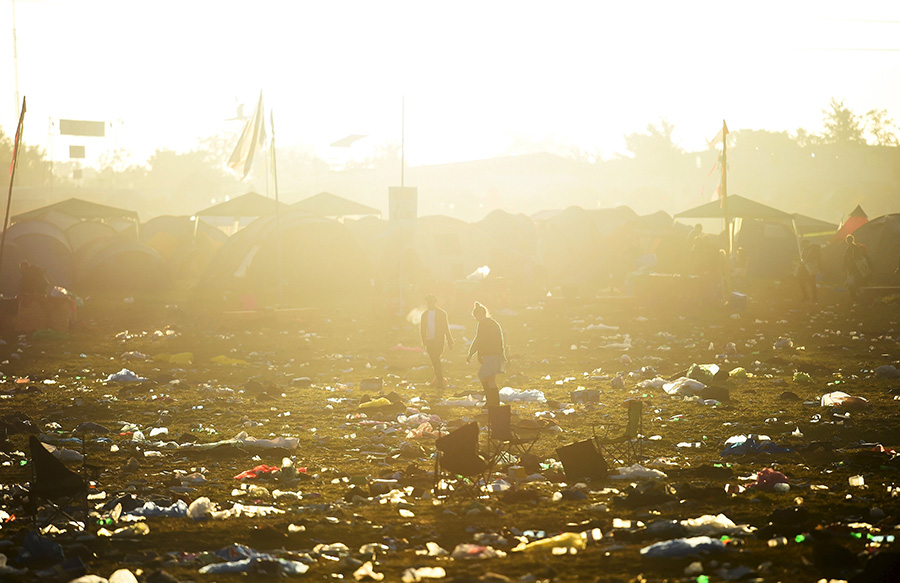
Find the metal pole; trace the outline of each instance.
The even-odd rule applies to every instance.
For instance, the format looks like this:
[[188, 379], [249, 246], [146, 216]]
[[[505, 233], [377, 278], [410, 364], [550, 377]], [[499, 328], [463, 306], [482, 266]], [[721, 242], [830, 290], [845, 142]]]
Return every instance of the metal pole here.
[[13, 51], [14, 78], [15, 98], [15, 112], [18, 113], [19, 101], [19, 84], [18, 75], [17, 52], [16, 16], [15, 11], [15, 0], [12, 0], [11, 4], [12, 6], [12, 29]]
[[23, 131], [24, 117], [26, 110], [26, 105], [25, 98], [23, 98], [21, 112], [19, 117], [13, 150], [13, 163], [10, 170], [10, 175], [8, 195], [2, 234], [0, 237], [0, 268], [2, 268], [2, 262], [8, 228], [13, 186], [18, 160], [18, 151], [21, 144]]
[[280, 228], [280, 207], [277, 176], [277, 162], [275, 144], [274, 110], [270, 111], [271, 142], [270, 147], [271, 151], [272, 171], [272, 178], [274, 189], [276, 209], [275, 215], [276, 221], [277, 247], [278, 278], [279, 298], [279, 308], [284, 306], [283, 258], [282, 245], [282, 234]]
[[405, 96], [402, 97], [401, 114], [401, 187], [404, 187], [405, 161]]
[[727, 125], [723, 118], [723, 142], [722, 165], [722, 190], [723, 214], [725, 219], [727, 242], [726, 246], [727, 250], [727, 259], [725, 271], [725, 278], [726, 294], [730, 294], [732, 290], [732, 275], [731, 270], [732, 248], [732, 230], [730, 218], [728, 212], [727, 179]]

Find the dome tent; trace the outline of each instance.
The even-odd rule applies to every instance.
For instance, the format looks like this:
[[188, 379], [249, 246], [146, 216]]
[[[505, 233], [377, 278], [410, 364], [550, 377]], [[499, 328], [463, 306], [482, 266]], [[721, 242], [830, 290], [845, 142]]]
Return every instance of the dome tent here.
[[279, 298], [279, 271], [282, 278], [285, 299], [294, 302], [321, 303], [368, 293], [372, 274], [371, 264], [362, 247], [351, 230], [338, 222], [300, 212], [286, 212], [278, 218], [271, 216], [261, 217], [233, 235], [216, 253], [205, 271], [197, 290], [202, 293], [206, 290], [227, 290], [241, 294], [251, 294], [273, 303]]

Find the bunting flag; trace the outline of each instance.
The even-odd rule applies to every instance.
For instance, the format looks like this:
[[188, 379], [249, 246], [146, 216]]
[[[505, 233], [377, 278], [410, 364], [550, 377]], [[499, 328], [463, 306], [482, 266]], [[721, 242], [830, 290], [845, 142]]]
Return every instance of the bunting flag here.
[[24, 119], [26, 111], [26, 99], [23, 97], [21, 113], [18, 122], [13, 148], [12, 158], [9, 170], [9, 176], [12, 177], [18, 160], [18, 153], [23, 131]]
[[261, 147], [265, 140], [263, 96], [261, 91], [258, 103], [253, 115], [247, 121], [237, 145], [228, 162], [228, 166], [235, 171], [242, 174], [242, 180], [246, 178], [251, 169], [255, 152]]
[[712, 148], [719, 143], [723, 143], [726, 136], [730, 133], [726, 125], [723, 121], [723, 125], [722, 127], [713, 139], [708, 142], [709, 147]]

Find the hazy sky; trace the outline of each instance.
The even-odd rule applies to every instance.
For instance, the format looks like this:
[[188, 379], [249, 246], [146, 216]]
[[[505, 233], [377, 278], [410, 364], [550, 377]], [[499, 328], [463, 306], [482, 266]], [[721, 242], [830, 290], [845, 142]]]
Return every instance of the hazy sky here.
[[[624, 151], [622, 137], [664, 117], [675, 125], [675, 139], [686, 149], [701, 148], [726, 118], [730, 128], [822, 131], [822, 110], [833, 95], [857, 113], [883, 108], [900, 120], [900, 2], [705, 2], [531, 2], [325, 1], [15, 0], [19, 93], [28, 97], [26, 140], [47, 146], [49, 118], [122, 120], [117, 139], [54, 137], [54, 158], [65, 159], [68, 143], [85, 143], [90, 155], [116, 145], [131, 150], [142, 159], [158, 147], [193, 149], [198, 139], [232, 127], [237, 97], [250, 113], [261, 88], [268, 108], [275, 109], [279, 145], [307, 145], [327, 158], [364, 157], [375, 145], [400, 139], [401, 96], [405, 95], [407, 160], [412, 165], [458, 161], [501, 155], [523, 139], [560, 153], [572, 147], [609, 156]], [[8, 135], [16, 125], [11, 0], [0, 0], [0, 124]], [[328, 144], [350, 133], [370, 135], [349, 150], [330, 148]]]

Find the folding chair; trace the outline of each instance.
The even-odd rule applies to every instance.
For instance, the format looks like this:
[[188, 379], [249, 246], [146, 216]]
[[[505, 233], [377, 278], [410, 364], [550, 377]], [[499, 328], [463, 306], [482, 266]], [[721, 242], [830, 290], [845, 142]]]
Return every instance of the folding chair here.
[[627, 464], [639, 463], [643, 461], [643, 402], [639, 399], [630, 399], [626, 401], [627, 407], [627, 423], [623, 433], [619, 435], [609, 435], [615, 425], [607, 425], [603, 436], [593, 438], [597, 446], [608, 458]]
[[[49, 451], [36, 436], [30, 435], [29, 443], [32, 471], [32, 478], [28, 495], [34, 528], [40, 529], [52, 523], [58, 518], [62, 517], [81, 526], [84, 530], [88, 523], [88, 484], [79, 474], [69, 469]], [[51, 514], [39, 524], [38, 515], [40, 507], [50, 507]], [[83, 517], [80, 521], [75, 515], [79, 510]]]
[[528, 459], [530, 452], [540, 435], [540, 427], [529, 428], [513, 425], [510, 405], [505, 405], [488, 407], [488, 448], [490, 463], [493, 467], [505, 460], [514, 461], [509, 458]]
[[435, 467], [433, 493], [436, 498], [445, 497], [455, 493], [466, 494], [476, 498], [481, 496], [481, 487], [489, 467], [484, 457], [479, 454], [479, 427], [477, 422], [473, 421], [436, 440]]

